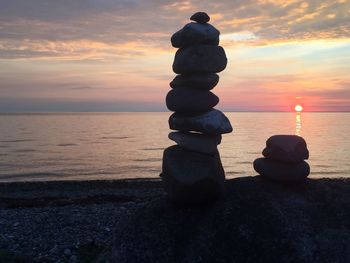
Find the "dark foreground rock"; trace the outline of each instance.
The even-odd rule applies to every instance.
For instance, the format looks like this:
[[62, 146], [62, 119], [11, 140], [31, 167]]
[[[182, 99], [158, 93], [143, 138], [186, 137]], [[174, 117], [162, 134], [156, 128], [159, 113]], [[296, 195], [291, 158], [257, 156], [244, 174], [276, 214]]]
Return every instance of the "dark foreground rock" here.
[[189, 88], [176, 88], [178, 89], [173, 89], [169, 91], [166, 97], [166, 104], [168, 109], [172, 111], [187, 113], [190, 112], [204, 112], [208, 111], [214, 107], [219, 103], [219, 99], [216, 95], [211, 92], [197, 89]]
[[208, 135], [196, 133], [180, 132], [173, 132], [169, 133], [168, 138], [174, 141], [181, 147], [188, 150], [207, 154], [216, 154], [218, 150], [217, 145], [221, 143], [222, 136], [220, 135]]
[[266, 147], [262, 152], [265, 157], [272, 160], [290, 163], [298, 163], [304, 160], [309, 158], [309, 152], [305, 141], [302, 137], [295, 135], [274, 135], [269, 138], [266, 142]]
[[193, 115], [186, 115], [174, 112], [169, 119], [169, 125], [170, 129], [188, 132], [189, 131], [194, 131], [199, 132], [210, 135], [218, 135], [232, 132], [233, 129], [228, 119], [220, 110], [213, 109], [205, 113]]
[[300, 182], [305, 180], [310, 173], [310, 168], [309, 164], [304, 161], [296, 164], [292, 163], [286, 163], [275, 161], [270, 160], [266, 158], [259, 158], [254, 161], [253, 165], [256, 172], [263, 176], [272, 180], [290, 182]]
[[186, 150], [177, 145], [174, 145], [164, 150], [163, 159], [162, 172], [161, 177], [163, 181], [165, 190], [168, 194], [170, 200], [174, 203], [181, 206], [187, 206], [205, 204], [215, 201], [222, 195], [225, 178], [224, 172], [218, 152], [214, 155], [210, 155]]
[[218, 75], [214, 73], [197, 73], [199, 74], [183, 75], [177, 75], [174, 79], [170, 84], [171, 87], [175, 89], [178, 88], [185, 87], [189, 87], [204, 90], [210, 90], [214, 88], [218, 83], [219, 81], [219, 75]]
[[213, 205], [194, 209], [179, 209], [169, 204], [163, 190], [162, 181], [139, 179], [131, 180], [68, 182], [0, 183], [0, 262], [82, 262], [94, 262], [94, 257], [99, 256], [98, 262], [239, 262], [246, 263], [255, 262], [350, 263], [350, 179], [308, 179], [301, 185], [290, 185], [271, 182], [259, 176], [226, 180], [226, 193], [223, 199]]
[[209, 24], [205, 24], [195, 23], [191, 22], [184, 26], [182, 29], [172, 35], [171, 42], [174, 47], [179, 48], [192, 45], [204, 44], [211, 45], [219, 45], [219, 38], [220, 32], [216, 28]]
[[302, 185], [281, 185], [258, 176], [233, 179], [226, 181], [226, 196], [215, 205], [193, 209], [178, 209], [169, 204], [165, 197], [157, 198], [145, 204], [132, 214], [127, 216], [115, 233], [115, 242], [113, 246], [100, 256], [100, 262], [240, 262], [248, 263], [271, 262], [319, 263], [323, 262], [350, 263], [350, 179], [330, 179], [308, 180]]
[[203, 45], [197, 45], [179, 49], [176, 53], [175, 58], [173, 64], [173, 71], [178, 74], [208, 73], [217, 73], [222, 71], [226, 68], [227, 62], [226, 54], [224, 50], [221, 46]]

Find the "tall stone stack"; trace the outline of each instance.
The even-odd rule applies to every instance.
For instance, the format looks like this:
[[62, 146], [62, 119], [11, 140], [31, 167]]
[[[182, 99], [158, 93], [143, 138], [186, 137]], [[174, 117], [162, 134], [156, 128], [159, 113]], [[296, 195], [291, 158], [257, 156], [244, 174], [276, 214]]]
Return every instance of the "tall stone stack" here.
[[175, 112], [169, 118], [170, 129], [177, 131], [169, 133], [169, 138], [178, 144], [164, 150], [161, 177], [170, 200], [178, 205], [189, 205], [204, 204], [218, 199], [222, 195], [225, 178], [225, 174], [221, 162], [217, 146], [221, 141], [221, 134], [232, 132], [232, 127], [228, 119], [221, 111], [212, 108], [219, 103], [219, 98], [210, 91], [218, 84], [219, 77], [216, 73], [223, 71], [227, 64], [227, 60], [224, 49], [218, 45], [220, 32], [214, 27], [208, 23], [210, 19], [205, 12], [197, 12], [190, 18], [193, 22], [187, 24], [172, 36], [171, 41], [173, 47], [179, 48], [176, 53], [173, 65], [173, 71], [178, 74], [170, 84], [171, 88], [166, 98], [166, 104], [168, 109]]

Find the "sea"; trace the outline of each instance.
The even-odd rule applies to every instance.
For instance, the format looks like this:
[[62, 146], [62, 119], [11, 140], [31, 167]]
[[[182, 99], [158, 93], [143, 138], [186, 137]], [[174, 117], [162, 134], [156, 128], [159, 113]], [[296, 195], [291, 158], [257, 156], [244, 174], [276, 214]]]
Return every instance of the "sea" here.
[[[29, 181], [124, 179], [139, 178], [158, 178], [161, 171], [162, 155], [165, 148], [175, 144], [166, 137], [170, 131], [168, 125], [169, 112], [155, 113], [146, 113], [50, 113], [16, 114], [0, 114], [0, 182]], [[225, 134], [219, 147], [220, 154], [227, 178], [232, 178], [257, 175], [252, 166], [254, 160], [260, 157], [266, 141], [270, 136], [277, 134], [296, 134], [305, 138], [310, 152], [310, 157], [308, 161], [311, 167], [310, 178], [327, 178], [350, 177], [350, 113], [313, 113], [305, 112], [301, 113], [287, 112], [280, 113], [274, 112], [227, 112], [226, 115], [230, 120], [234, 129], [233, 133]]]

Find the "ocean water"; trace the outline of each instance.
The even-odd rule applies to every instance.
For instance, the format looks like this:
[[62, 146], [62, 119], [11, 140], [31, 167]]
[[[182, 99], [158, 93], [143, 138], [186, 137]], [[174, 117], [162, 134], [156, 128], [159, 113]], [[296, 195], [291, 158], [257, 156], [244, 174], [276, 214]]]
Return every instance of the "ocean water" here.
[[[167, 138], [169, 131], [167, 120], [171, 113], [66, 113], [62, 114], [0, 114], [0, 181], [90, 180], [95, 179], [148, 178], [157, 178], [161, 170], [163, 148], [175, 144]], [[227, 178], [257, 175], [252, 166], [254, 159], [260, 157], [267, 138], [274, 134], [299, 134], [306, 139], [310, 153], [311, 178], [330, 177], [350, 177], [350, 113], [226, 113], [234, 128], [234, 132], [223, 136], [222, 142], [219, 149]]]

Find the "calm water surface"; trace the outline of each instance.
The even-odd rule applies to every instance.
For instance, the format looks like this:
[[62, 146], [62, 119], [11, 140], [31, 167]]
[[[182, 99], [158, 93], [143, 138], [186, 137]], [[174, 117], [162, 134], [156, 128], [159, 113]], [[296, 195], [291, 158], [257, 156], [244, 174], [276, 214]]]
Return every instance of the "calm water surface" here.
[[[173, 144], [167, 137], [169, 131], [167, 121], [171, 113], [90, 113], [78, 114], [0, 114], [0, 181], [70, 180], [105, 179], [136, 178], [157, 178], [160, 173], [163, 149]], [[310, 153], [311, 177], [350, 177], [350, 141], [347, 137], [350, 133], [350, 113], [303, 113], [299, 115], [292, 113], [226, 113], [234, 127], [234, 132], [223, 136], [222, 143], [219, 148], [223, 164], [228, 178], [256, 175], [251, 165], [254, 159], [260, 157], [267, 138], [274, 134], [299, 134], [306, 139]]]

